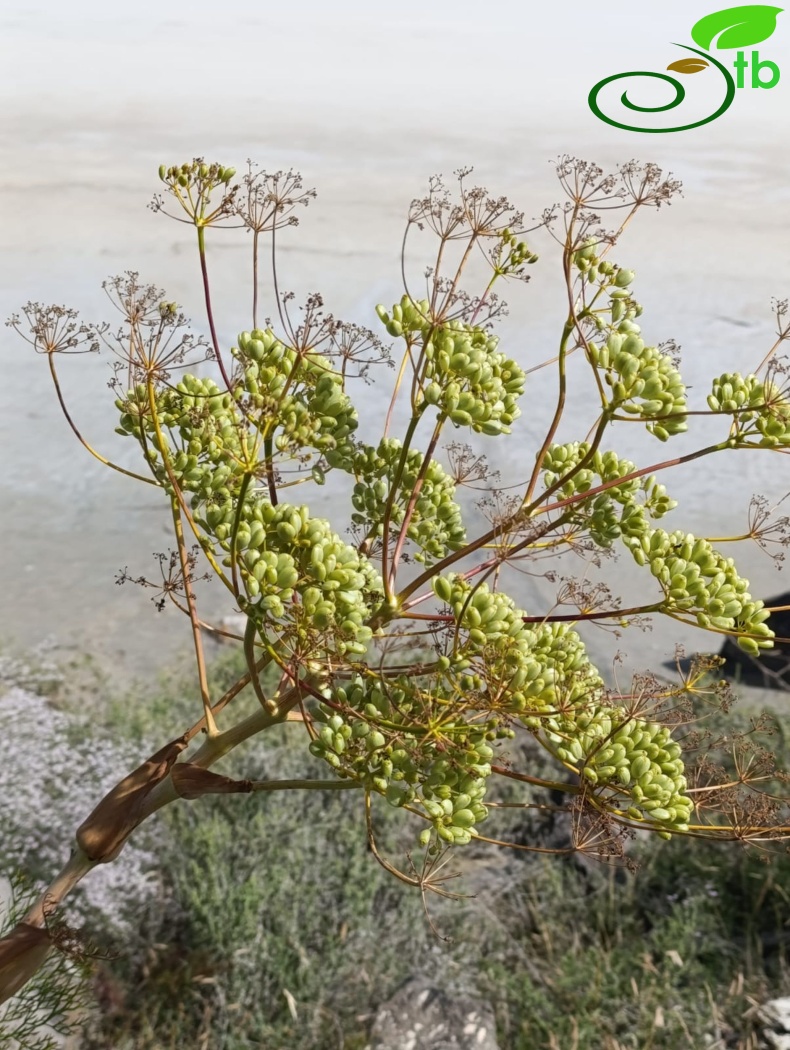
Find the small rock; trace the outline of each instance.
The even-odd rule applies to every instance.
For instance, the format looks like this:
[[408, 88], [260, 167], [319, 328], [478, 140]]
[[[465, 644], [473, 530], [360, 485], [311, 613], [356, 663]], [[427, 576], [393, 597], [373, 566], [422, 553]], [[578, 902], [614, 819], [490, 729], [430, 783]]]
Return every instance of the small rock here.
[[783, 997], [768, 1002], [759, 1009], [759, 1017], [765, 1025], [764, 1035], [767, 1045], [772, 1050], [790, 1050], [790, 997]]
[[498, 1050], [494, 1015], [490, 1005], [482, 1001], [450, 994], [438, 988], [425, 978], [413, 977], [408, 979], [378, 1011], [371, 1034], [370, 1050]]

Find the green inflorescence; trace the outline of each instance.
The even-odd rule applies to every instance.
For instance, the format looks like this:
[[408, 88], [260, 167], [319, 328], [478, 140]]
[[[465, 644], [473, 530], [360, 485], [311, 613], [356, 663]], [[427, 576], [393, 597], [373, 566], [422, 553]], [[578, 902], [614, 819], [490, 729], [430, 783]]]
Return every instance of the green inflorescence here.
[[713, 411], [733, 414], [737, 432], [736, 443], [741, 444], [755, 444], [761, 447], [776, 447], [790, 444], [790, 399], [786, 397], [786, 392], [769, 379], [761, 379], [754, 375], [742, 376], [738, 373], [725, 373], [713, 381], [711, 394], [707, 398], [708, 405]]
[[427, 817], [440, 840], [455, 844], [469, 843], [475, 826], [488, 815], [482, 802], [494, 752], [490, 742], [508, 732], [500, 728], [496, 719], [469, 718], [463, 704], [445, 681], [420, 681], [404, 678], [386, 680], [356, 676], [352, 681], [333, 685], [327, 692], [327, 703], [320, 706], [316, 719], [322, 724], [309, 748], [344, 776], [351, 777], [397, 806], [408, 806]]
[[516, 401], [524, 393], [525, 375], [521, 368], [497, 349], [499, 340], [484, 328], [455, 320], [439, 322], [430, 317], [428, 300], [414, 301], [405, 295], [388, 313], [382, 305], [375, 309], [390, 335], [420, 344], [425, 359], [421, 379], [424, 401], [434, 406], [456, 426], [470, 426], [473, 431], [491, 436], [510, 432], [510, 425], [521, 414]]
[[[209, 380], [187, 375], [174, 384], [139, 384], [119, 401], [120, 432], [137, 438], [157, 479], [172, 496], [175, 486], [189, 494], [191, 514], [205, 549], [230, 568], [237, 601], [267, 646], [289, 638], [290, 654], [309, 652], [322, 673], [314, 679], [309, 748], [339, 774], [427, 819], [423, 843], [468, 843], [487, 814], [484, 800], [488, 778], [518, 726], [530, 732], [552, 756], [579, 777], [579, 789], [591, 806], [667, 833], [687, 829], [691, 811], [680, 747], [667, 724], [613, 703], [576, 630], [567, 622], [534, 622], [507, 596], [474, 575], [435, 574], [430, 585], [443, 610], [431, 628], [435, 652], [408, 672], [367, 661], [372, 637], [405, 618], [431, 620], [430, 614], [409, 612], [388, 576], [386, 592], [370, 551], [389, 553], [398, 561], [404, 539], [414, 559], [431, 566], [464, 549], [467, 538], [454, 480], [432, 455], [445, 422], [491, 436], [510, 432], [525, 385], [525, 371], [502, 353], [488, 327], [434, 313], [430, 302], [405, 296], [390, 310], [376, 309], [390, 336], [403, 339], [414, 373], [411, 428], [407, 442], [385, 436], [376, 446], [357, 441], [358, 416], [345, 390], [346, 375], [315, 349], [290, 347], [269, 328], [242, 332], [231, 352], [235, 365], [228, 391]], [[597, 440], [548, 445], [538, 469], [558, 524], [606, 549], [619, 539], [649, 570], [663, 593], [653, 608], [738, 637], [741, 647], [753, 654], [773, 644], [766, 611], [734, 568], [707, 540], [652, 525], [677, 506], [654, 476], [640, 476], [635, 463], [597, 447]], [[670, 353], [644, 343], [636, 320], [643, 310], [631, 295], [634, 273], [606, 260], [591, 237], [570, 256], [583, 288], [569, 333], [577, 332], [602, 392], [604, 419], [638, 416], [661, 441], [688, 429], [685, 388]], [[712, 410], [733, 415], [730, 444], [790, 444], [790, 402], [772, 381], [726, 373], [714, 381], [708, 403]], [[305, 506], [276, 502], [286, 467], [289, 485], [336, 468], [353, 477], [350, 544]], [[501, 276], [520, 272], [535, 256], [506, 230], [493, 266]], [[163, 171], [170, 188], [222, 182], [225, 168]], [[409, 444], [429, 407], [438, 411], [428, 454]]]
[[630, 289], [636, 274], [603, 258], [597, 251], [598, 242], [591, 237], [574, 253], [573, 263], [593, 289], [597, 285], [595, 300], [604, 294], [609, 301], [605, 309], [589, 309], [585, 315], [604, 336], [603, 345], [591, 339], [586, 342], [588, 360], [602, 375], [611, 392], [608, 402], [609, 409], [644, 419], [649, 432], [664, 442], [669, 437], [687, 430], [687, 411], [685, 387], [670, 355], [659, 348], [645, 345], [640, 335], [641, 329], [634, 319], [642, 314], [642, 307], [633, 299]]
[[[678, 504], [667, 495], [665, 487], [652, 476], [629, 478], [603, 491], [574, 503], [573, 511], [568, 515], [570, 524], [586, 528], [598, 546], [607, 548], [620, 536], [640, 536], [649, 529], [649, 519], [659, 519]], [[618, 457], [614, 452], [592, 451], [588, 442], [549, 446], [543, 460], [544, 481], [547, 488], [560, 484], [557, 493], [558, 498], [569, 499], [603, 484], [610, 484], [635, 472], [635, 463]]]
[[[578, 770], [591, 791], [599, 791], [634, 820], [645, 820], [681, 830], [687, 825], [692, 803], [684, 795], [686, 784], [680, 746], [672, 740], [669, 728], [627, 715], [607, 702], [602, 680], [588, 657], [583, 644], [575, 630], [561, 623], [526, 626], [523, 614], [507, 596], [490, 591], [485, 585], [472, 589], [469, 583], [457, 577], [436, 577], [434, 593], [449, 605], [465, 635], [451, 658], [467, 669], [458, 684], [465, 691], [481, 690], [485, 680], [488, 699], [503, 714], [510, 714], [539, 738], [559, 759]], [[475, 661], [484, 661], [485, 679], [475, 672]]]
[[[234, 487], [243, 473], [240, 427], [241, 417], [230, 393], [222, 391], [213, 380], [185, 375], [175, 387], [158, 392], [155, 397], [155, 411], [160, 428], [171, 437], [165, 448], [170, 469], [181, 488], [203, 498]], [[150, 406], [145, 386], [139, 385], [115, 403], [121, 414], [118, 433], [135, 437], [142, 443], [151, 468], [168, 491], [172, 485], [162, 459], [162, 450]]]
[[625, 718], [617, 708], [594, 706], [572, 717], [562, 716], [546, 733], [559, 758], [574, 768], [593, 786], [612, 789], [614, 802], [634, 821], [647, 821], [665, 826], [666, 831], [687, 829], [693, 806], [692, 800], [685, 794], [687, 784], [680, 745], [672, 739], [670, 727], [636, 718]]
[[357, 413], [343, 389], [343, 376], [331, 367], [321, 355], [298, 352], [282, 343], [270, 329], [241, 333], [238, 338], [238, 346], [230, 350], [243, 366], [243, 383], [237, 394], [246, 411], [252, 414], [260, 431], [274, 438], [274, 447], [280, 452], [299, 456], [309, 447], [321, 452], [344, 451], [358, 425]]
[[669, 355], [655, 347], [647, 346], [637, 332], [624, 335], [613, 331], [601, 347], [591, 340], [587, 345], [590, 362], [603, 373], [604, 380], [611, 388], [610, 408], [645, 419], [650, 433], [662, 440], [687, 430], [685, 386]]
[[[334, 644], [341, 655], [363, 655], [373, 632], [366, 622], [370, 617], [373, 605], [381, 601], [381, 579], [367, 558], [356, 549], [340, 539], [325, 519], [311, 517], [307, 506], [296, 507], [285, 503], [274, 506], [259, 491], [243, 503], [234, 542], [233, 526], [237, 510], [232, 499], [209, 503], [196, 514], [196, 518], [227, 552], [233, 547], [247, 596], [254, 604], [247, 609], [265, 621], [280, 620], [287, 616], [298, 617], [303, 625], [313, 631], [334, 633]], [[223, 563], [230, 566], [232, 559], [228, 552]], [[299, 600], [292, 605], [295, 594]]]
[[[390, 512], [390, 524], [398, 528], [404, 519], [408, 502], [421, 476], [422, 481], [411, 514], [406, 536], [419, 548], [415, 555], [415, 560], [429, 564], [442, 558], [450, 551], [459, 550], [467, 540], [460, 508], [454, 499], [456, 485], [437, 461], [433, 459], [425, 466], [423, 454], [413, 448], [407, 451], [403, 466], [399, 473], [403, 452], [402, 443], [396, 439], [383, 439], [377, 447], [361, 446], [342, 462], [343, 467], [358, 478], [352, 494], [353, 512], [350, 519], [368, 537], [379, 538], [383, 537], [385, 509], [397, 472], [400, 478]], [[339, 456], [332, 456], [329, 462], [338, 463]]]
[[[239, 507], [240, 490], [258, 434], [245, 431], [240, 397], [249, 395], [262, 421], [267, 400], [247, 377], [236, 397], [222, 393], [212, 380], [185, 376], [174, 389], [161, 390], [155, 401], [159, 430], [163, 433], [167, 465], [163, 462], [161, 443], [149, 408], [146, 387], [138, 387], [117, 404], [121, 411], [120, 433], [135, 435], [144, 444], [150, 465], [167, 489], [171, 488], [170, 473], [184, 491], [191, 492], [193, 519], [226, 554], [224, 565], [236, 564], [248, 603], [247, 608], [264, 632], [267, 625], [285, 617], [298, 618], [307, 631], [331, 634], [336, 652], [348, 656], [364, 654], [373, 631], [365, 622], [382, 596], [380, 578], [366, 557], [354, 547], [342, 541], [323, 518], [311, 518], [307, 507], [281, 503], [276, 507], [253, 485]], [[308, 425], [290, 429], [289, 443], [295, 433], [313, 447], [340, 445], [331, 432], [330, 417], [345, 439], [356, 424], [356, 417], [341, 390], [342, 412], [333, 417], [315, 415], [317, 402], [326, 410], [328, 396], [337, 394], [337, 379], [307, 362], [315, 383], [302, 383]], [[294, 413], [288, 409], [275, 419], [287, 429]], [[253, 356], [259, 350], [242, 338]], [[298, 391], [290, 405], [298, 404]]]
[[760, 649], [772, 647], [774, 634], [765, 621], [770, 617], [762, 601], [752, 599], [749, 593], [749, 581], [739, 576], [733, 559], [722, 555], [705, 539], [678, 531], [669, 533], [657, 528], [636, 536], [625, 537], [624, 541], [639, 565], [647, 565], [665, 593], [663, 608], [667, 611], [689, 612], [695, 615], [698, 626], [730, 632], [745, 632], [746, 636], [738, 637], [739, 647], [756, 656]]
[[437, 576], [432, 582], [435, 595], [450, 607], [458, 627], [458, 636], [450, 658], [452, 668], [458, 672], [458, 689], [468, 696], [479, 694], [480, 702], [508, 717], [518, 717], [529, 728], [536, 728], [538, 723], [528, 721], [533, 715], [538, 718], [564, 704], [599, 691], [603, 683], [589, 660], [579, 635], [565, 623], [529, 625], [524, 622], [524, 614], [507, 595], [493, 591], [484, 583], [474, 587], [460, 576]]

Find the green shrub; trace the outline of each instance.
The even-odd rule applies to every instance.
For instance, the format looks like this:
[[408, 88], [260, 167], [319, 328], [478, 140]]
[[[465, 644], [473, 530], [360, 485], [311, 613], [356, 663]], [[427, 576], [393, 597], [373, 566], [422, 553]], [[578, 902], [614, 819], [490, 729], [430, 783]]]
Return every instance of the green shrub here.
[[[375, 367], [393, 363], [390, 349], [375, 332], [325, 314], [321, 296], [310, 295], [298, 315], [283, 284], [276, 248], [297, 207], [313, 199], [297, 175], [249, 170], [239, 183], [232, 168], [202, 161], [160, 167], [161, 192], [151, 206], [193, 228], [210, 340], [191, 335], [179, 306], [131, 270], [104, 283], [122, 326], [80, 324], [75, 310], [30, 302], [9, 322], [46, 361], [65, 417], [84, 447], [113, 470], [156, 489], [170, 509], [174, 548], [158, 562], [157, 603], [175, 605], [188, 619], [195, 660], [191, 713], [175, 729], [172, 708], [159, 706], [167, 741], [111, 787], [76, 829], [76, 846], [29, 913], [29, 926], [44, 932], [48, 916], [95, 866], [113, 863], [138, 827], [159, 811], [187, 798], [207, 817], [203, 826], [180, 804], [168, 818], [184, 862], [168, 857], [162, 877], [197, 952], [223, 968], [233, 1003], [216, 1001], [230, 1041], [248, 1007], [240, 960], [273, 921], [256, 963], [277, 966], [322, 1017], [331, 1007], [298, 967], [289, 907], [260, 918], [266, 888], [291, 885], [300, 907], [344, 893], [341, 925], [319, 912], [319, 919], [335, 937], [363, 903], [347, 886], [361, 877], [355, 861], [342, 878], [322, 873], [330, 853], [314, 853], [313, 830], [326, 825], [328, 846], [340, 813], [356, 812], [371, 861], [422, 893], [446, 893], [446, 849], [504, 842], [493, 833], [513, 806], [532, 814], [545, 793], [568, 818], [566, 851], [622, 858], [636, 832], [761, 842], [788, 837], [785, 797], [763, 789], [777, 774], [747, 736], [705, 741], [692, 727], [704, 706], [727, 707], [726, 684], [708, 686], [700, 662], [673, 684], [645, 674], [609, 689], [579, 633], [590, 622], [625, 628], [655, 614], [732, 637], [753, 657], [774, 644], [769, 612], [721, 546], [748, 537], [764, 546], [788, 525], [755, 511], [742, 536], [712, 539], [663, 525], [676, 506], [657, 474], [726, 451], [784, 454], [790, 446], [790, 390], [775, 354], [790, 334], [786, 302], [776, 305], [778, 338], [752, 374], [724, 373], [690, 402], [674, 345], [645, 339], [633, 271], [609, 257], [636, 211], [669, 203], [680, 187], [652, 164], [626, 163], [610, 174], [589, 163], [562, 156], [556, 170], [565, 199], [526, 230], [523, 213], [458, 172], [455, 196], [437, 178], [409, 208], [402, 260], [405, 295], [375, 314], [401, 355], [387, 413], [364, 432], [352, 396]], [[525, 238], [546, 229], [557, 244], [564, 293], [557, 348], [543, 362], [516, 361], [493, 330], [504, 308], [498, 293], [504, 281], [524, 281], [537, 257]], [[111, 382], [121, 436], [138, 446], [140, 473], [111, 462], [85, 442], [68, 411], [58, 376], [62, 358], [105, 346], [116, 356]], [[208, 245], [223, 227], [240, 226], [252, 235], [251, 312], [233, 346], [221, 346], [211, 291]], [[209, 680], [195, 581], [206, 568], [243, 619], [235, 639], [244, 655], [244, 673], [219, 688]], [[700, 414], [721, 428], [716, 440], [641, 466], [606, 446], [615, 424], [664, 443], [687, 432]], [[507, 592], [519, 573], [559, 553], [583, 559], [546, 608], [520, 609]], [[629, 607], [606, 585], [588, 583], [589, 565], [619, 550], [642, 572], [644, 595]], [[527, 429], [528, 451], [512, 433], [534, 393], [528, 376], [550, 365], [556, 377], [551, 419], [541, 435]], [[512, 440], [523, 476], [499, 490], [476, 443]], [[0, 941], [0, 999], [31, 969], [34, 953], [16, 958], [14, 931]], [[250, 837], [227, 831], [232, 795], [261, 795], [234, 806], [268, 851], [251, 867], [237, 847]], [[389, 860], [375, 814], [387, 805], [401, 814], [413, 853], [397, 836], [401, 858]], [[424, 299], [411, 294], [410, 237], [431, 236]], [[351, 497], [332, 520], [314, 513], [309, 501], [331, 479]], [[486, 491], [489, 526], [472, 536], [463, 486]], [[302, 743], [290, 777], [278, 763], [283, 732]], [[230, 927], [243, 931], [248, 949], [229, 944], [217, 901], [228, 899]], [[269, 321], [263, 320], [259, 261], [270, 257]], [[259, 735], [274, 742], [249, 751], [251, 766], [232, 754]], [[311, 871], [298, 873], [277, 842], [288, 842]], [[262, 1038], [284, 1013], [281, 1002], [260, 1021]], [[589, 978], [592, 956], [576, 955], [573, 963]], [[484, 261], [485, 277], [470, 290], [476, 259]], [[613, 982], [627, 966], [611, 949]], [[220, 856], [244, 868], [242, 887]], [[739, 771], [732, 783], [725, 759], [731, 752]], [[209, 357], [216, 377], [194, 374]], [[441, 444], [460, 430], [470, 444]], [[328, 794], [322, 804], [293, 791]], [[73, 744], [75, 763], [91, 764]]]

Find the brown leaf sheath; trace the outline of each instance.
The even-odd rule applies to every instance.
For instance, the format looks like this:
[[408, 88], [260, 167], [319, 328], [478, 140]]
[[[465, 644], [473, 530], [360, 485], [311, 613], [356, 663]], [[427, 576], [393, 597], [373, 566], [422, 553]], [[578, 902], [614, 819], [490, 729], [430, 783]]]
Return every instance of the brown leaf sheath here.
[[78, 829], [76, 836], [77, 842], [88, 858], [96, 863], [104, 863], [112, 861], [117, 857], [130, 834], [144, 818], [143, 805], [148, 795], [154, 787], [168, 776], [178, 756], [187, 746], [186, 734], [168, 743], [122, 780], [105, 796]]

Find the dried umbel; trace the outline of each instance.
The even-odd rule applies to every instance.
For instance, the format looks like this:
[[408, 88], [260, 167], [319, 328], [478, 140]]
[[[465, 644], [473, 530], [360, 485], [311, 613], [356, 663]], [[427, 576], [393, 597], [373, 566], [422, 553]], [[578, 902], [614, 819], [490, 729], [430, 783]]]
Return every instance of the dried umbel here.
[[[55, 905], [91, 866], [113, 860], [138, 825], [163, 804], [219, 792], [352, 789], [361, 794], [373, 856], [402, 880], [443, 893], [435, 870], [446, 847], [488, 840], [484, 831], [503, 778], [524, 792], [516, 806], [541, 806], [542, 791], [569, 798], [575, 849], [611, 855], [634, 829], [768, 842], [788, 836], [778, 773], [745, 763], [735, 782], [714, 764], [690, 730], [696, 704], [721, 698], [699, 664], [677, 685], [644, 675], [623, 691], [609, 688], [585, 648], [581, 632], [588, 621], [623, 629], [656, 613], [732, 636], [754, 655], [774, 644], [768, 610], [713, 540], [656, 524], [676, 508], [661, 479], [669, 467], [737, 447], [780, 452], [790, 447], [790, 413], [774, 352], [789, 333], [778, 305], [779, 341], [754, 373], [715, 378], [706, 410], [691, 407], [672, 344], [651, 345], [642, 336], [634, 273], [608, 257], [635, 210], [666, 203], [679, 188], [653, 165], [628, 164], [612, 174], [566, 157], [557, 166], [567, 198], [527, 231], [520, 211], [459, 175], [457, 198], [437, 178], [409, 210], [407, 235], [428, 234], [438, 241], [422, 299], [407, 288], [399, 303], [375, 312], [402, 356], [383, 425], [362, 426], [355, 402], [357, 379], [369, 380], [391, 354], [372, 331], [325, 315], [320, 295], [309, 296], [298, 325], [278, 270], [276, 241], [294, 222], [293, 209], [312, 200], [298, 176], [252, 171], [236, 187], [233, 169], [198, 159], [159, 170], [168, 198], [179, 203], [178, 219], [195, 228], [215, 378], [194, 375], [187, 357], [201, 342], [189, 338], [179, 306], [131, 273], [109, 282], [110, 298], [125, 317], [119, 337], [103, 337], [122, 358], [113, 382], [121, 434], [140, 445], [141, 474], [101, 461], [160, 490], [171, 511], [175, 548], [161, 597], [188, 616], [203, 715], [189, 729], [119, 782], [79, 828], [77, 859], [49, 888]], [[496, 290], [508, 278], [524, 282], [537, 256], [526, 240], [545, 226], [558, 243], [568, 304], [556, 355], [538, 364], [507, 355], [493, 326], [505, 310]], [[521, 610], [507, 592], [515, 575], [567, 550], [586, 560], [627, 551], [643, 572], [646, 600], [625, 608], [605, 585], [564, 581], [553, 608]], [[253, 233], [252, 323], [229, 348], [220, 344], [212, 303], [206, 237], [237, 223]], [[242, 615], [246, 673], [220, 697], [209, 691], [203, 648], [205, 631], [193, 589], [197, 551]], [[209, 769], [248, 737], [286, 722], [326, 768], [327, 780], [236, 781]], [[611, 423], [641, 424], [662, 442], [690, 429], [693, 415], [709, 413], [730, 427], [717, 444], [642, 467], [605, 445]], [[425, 864], [398, 869], [376, 847], [372, 802], [378, 799], [413, 815]], [[526, 453], [517, 429], [536, 369], [552, 366], [558, 375], [551, 422], [538, 446]], [[32, 344], [47, 354], [54, 379], [57, 339], [93, 344], [72, 313], [28, 305]], [[461, 441], [512, 441], [526, 476], [498, 492], [484, 457]], [[557, 441], [575, 368], [587, 369], [595, 388], [576, 441]], [[334, 470], [350, 495], [345, 515], [334, 500], [331, 519], [310, 509], [314, 489], [331, 485]], [[516, 737], [528, 734], [557, 771], [550, 778], [517, 766]], [[273, 269], [269, 300], [277, 319], [258, 323], [261, 247], [268, 238]], [[474, 533], [462, 495], [464, 486], [488, 492], [489, 528]], [[747, 533], [759, 542], [785, 528], [762, 504]], [[474, 248], [491, 269], [478, 295], [463, 287]], [[260, 703], [255, 714], [235, 718], [232, 702], [248, 684]], [[622, 212], [619, 227], [602, 230], [597, 209]], [[390, 433], [398, 402], [407, 416], [402, 434]], [[22, 934], [13, 934], [3, 951], [29, 950]], [[44, 947], [40, 935], [22, 931], [32, 947]]]

